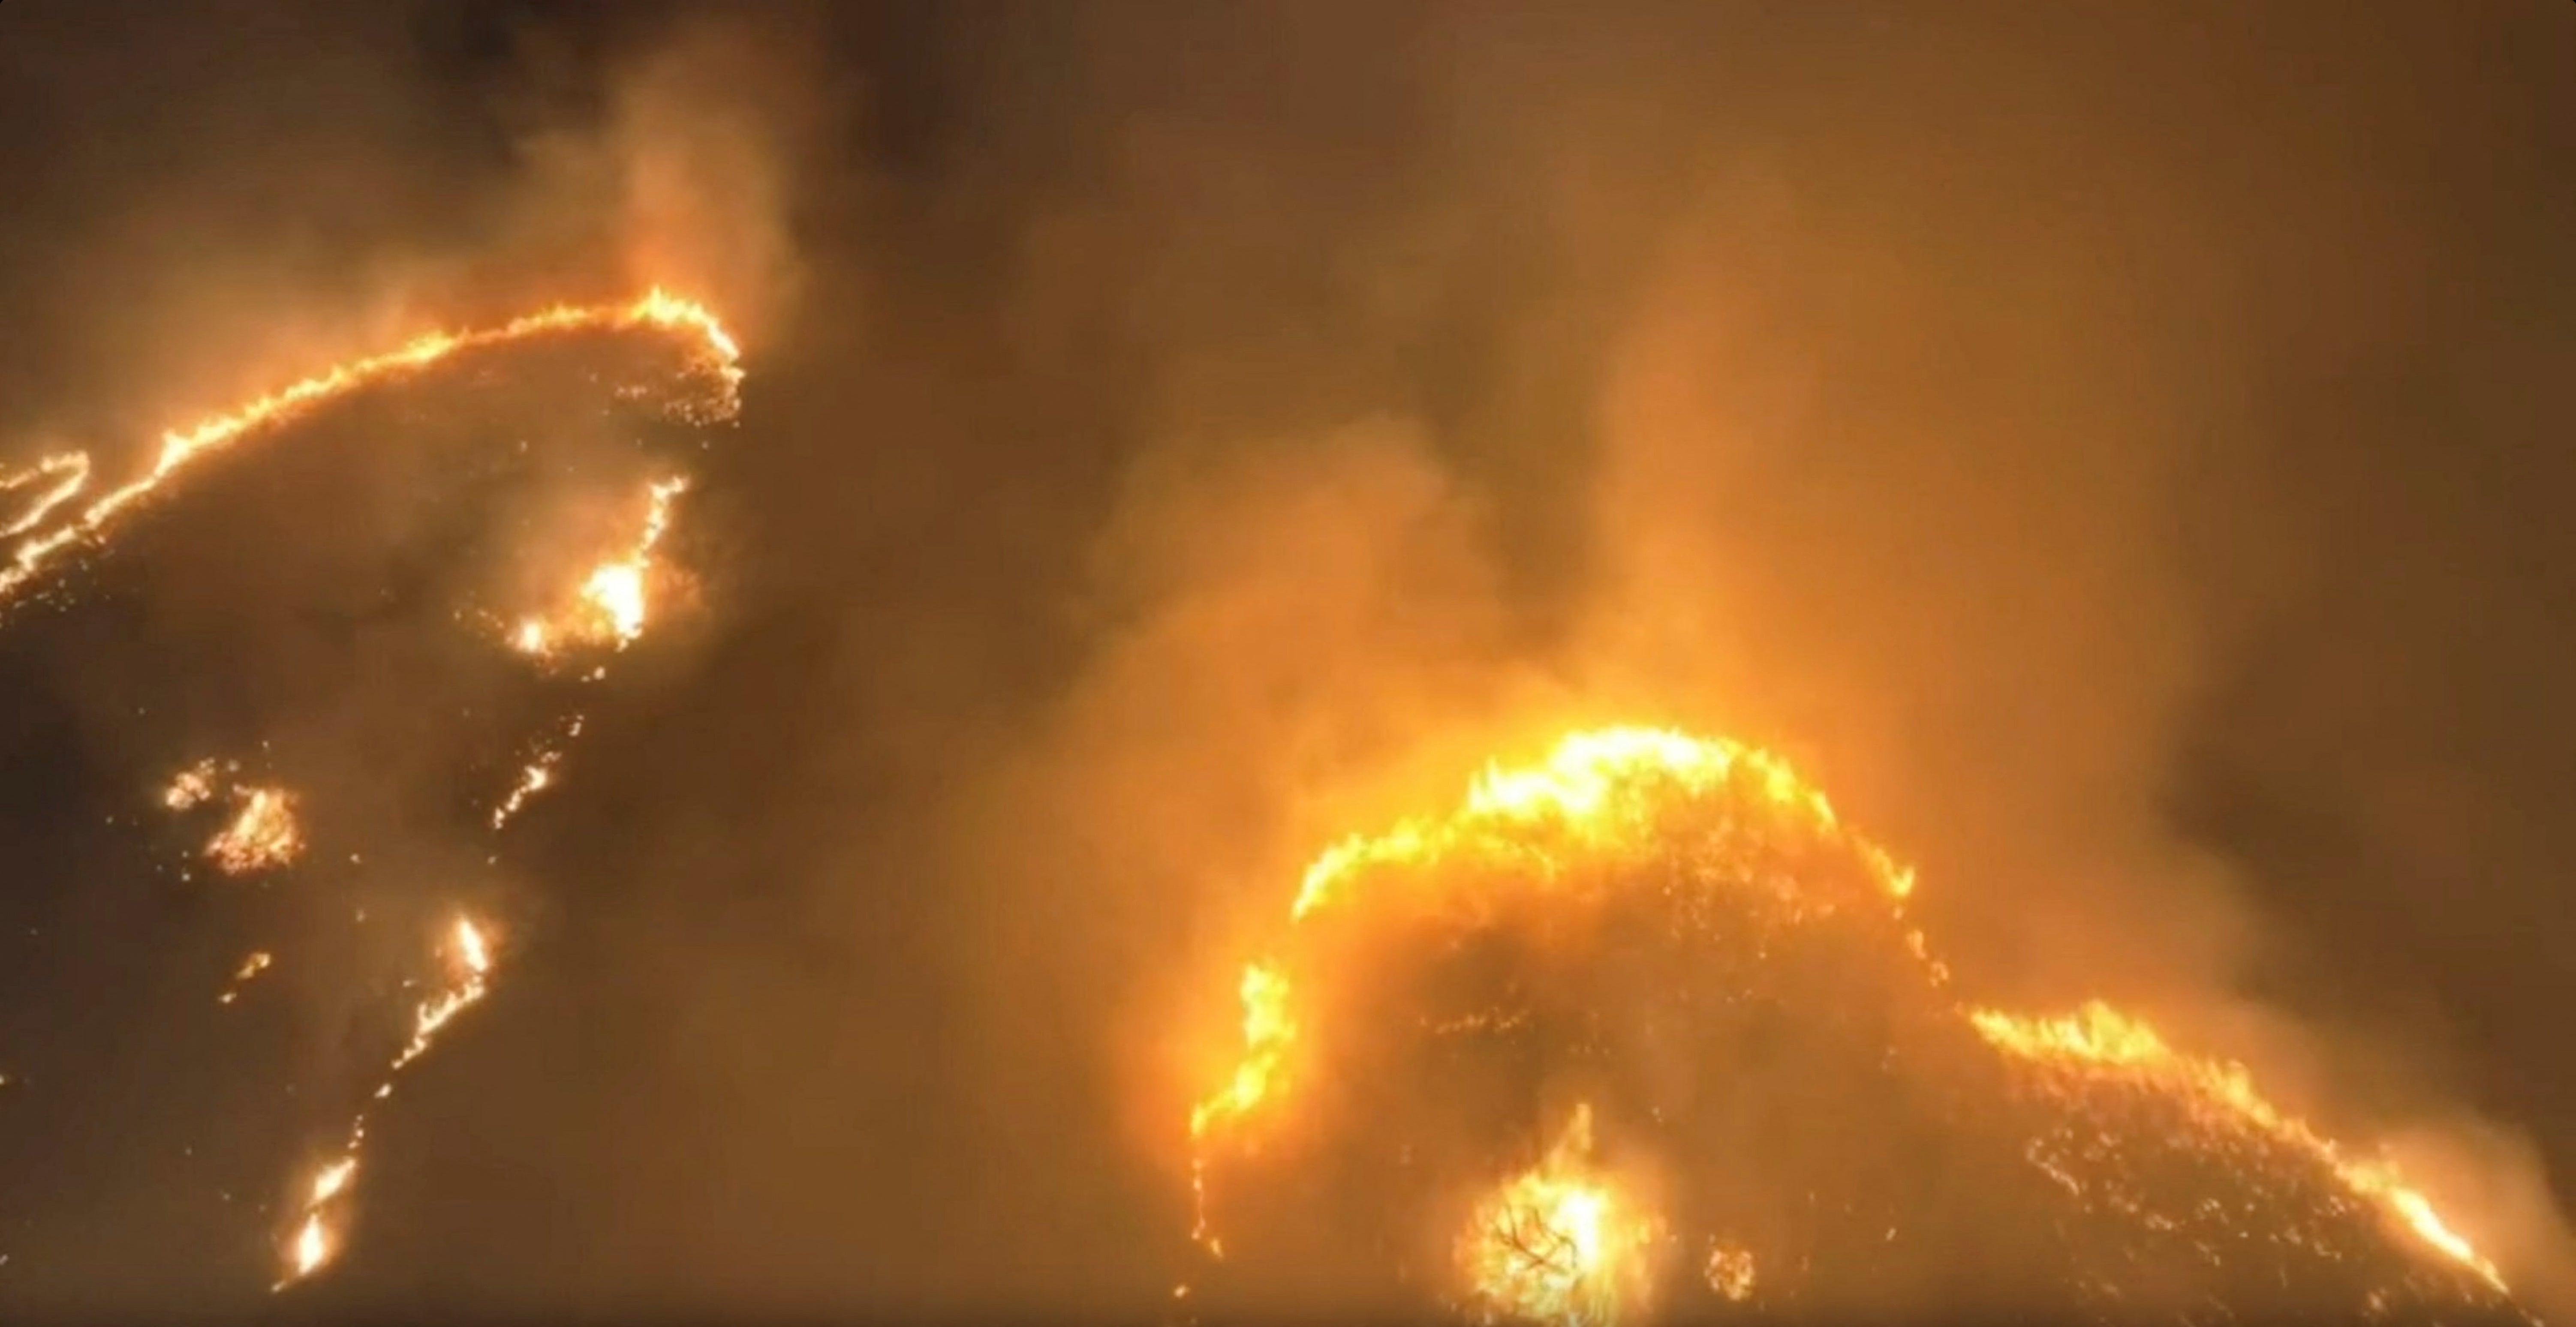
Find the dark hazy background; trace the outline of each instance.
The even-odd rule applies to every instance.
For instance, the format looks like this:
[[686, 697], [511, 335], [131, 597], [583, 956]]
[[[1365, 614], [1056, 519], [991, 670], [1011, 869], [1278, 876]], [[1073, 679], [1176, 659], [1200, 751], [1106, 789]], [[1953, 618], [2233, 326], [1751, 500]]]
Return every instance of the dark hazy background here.
[[[2576, 421], [2576, 9], [2558, 0], [2374, 3], [413, 5], [8, 0], [0, 31], [0, 457], [131, 438], [413, 329], [664, 280], [716, 302], [748, 346], [746, 404], [688, 517], [704, 612], [620, 685], [511, 880], [531, 929], [513, 965], [378, 1121], [353, 1249], [304, 1307], [1150, 1310], [1172, 1284], [1186, 1226], [1179, 1127], [1240, 958], [1323, 840], [1414, 805], [1567, 724], [1627, 717], [1727, 730], [1781, 747], [1923, 871], [1924, 910], [1970, 984], [2001, 1000], [2131, 999], [2356, 1136], [2393, 1138], [2538, 1294], [2576, 1266], [2547, 1189], [2576, 1194], [2575, 818]], [[202, 1152], [282, 1188], [300, 1155], [183, 1054], [212, 989], [160, 966], [225, 906], [154, 882], [102, 831], [78, 762], [129, 729], [112, 672], [12, 667], [0, 999], [0, 1306], [157, 1316], [261, 1304], [277, 1222], [243, 1210], [229, 1246], [150, 1234], [211, 1226]], [[233, 557], [198, 589], [258, 591], [263, 543], [296, 509], [256, 493]], [[427, 861], [469, 847], [399, 834], [370, 851]], [[265, 1086], [314, 1057], [284, 1048], [236, 1073]], [[345, 705], [401, 689], [353, 665]], [[400, 437], [344, 419], [305, 433]]]

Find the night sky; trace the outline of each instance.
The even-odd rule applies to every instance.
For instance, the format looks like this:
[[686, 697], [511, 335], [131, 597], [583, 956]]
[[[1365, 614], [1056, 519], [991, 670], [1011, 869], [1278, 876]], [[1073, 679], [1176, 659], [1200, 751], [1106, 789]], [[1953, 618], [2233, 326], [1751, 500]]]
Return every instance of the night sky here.
[[[2576, 528], [2576, 5], [2323, 3], [409, 4], [7, 0], [0, 30], [0, 463], [82, 445], [122, 473], [164, 428], [412, 333], [669, 283], [721, 311], [746, 351], [740, 422], [685, 428], [601, 389], [653, 350], [604, 337], [479, 358], [248, 439], [47, 602], [0, 619], [0, 1316], [469, 1313], [1158, 1312], [1187, 1250], [1181, 1121], [1210, 1064], [1174, 1047], [1230, 1012], [1230, 973], [1324, 843], [1453, 795], [1473, 769], [1581, 722], [1667, 722], [1771, 745], [1922, 871], [1922, 914], [1978, 991], [2041, 1005], [2107, 995], [2253, 1068], [2340, 1135], [2409, 1141], [2537, 1303], [2576, 1305], [2576, 1245], [2547, 1195], [2576, 1204], [2576, 883]], [[499, 575], [527, 504], [668, 459], [698, 479], [672, 550], [694, 591], [598, 688], [563, 784], [494, 850], [467, 798], [564, 699], [455, 627], [450, 602]], [[292, 1297], [269, 1297], [288, 1193], [398, 1041], [418, 929], [466, 902], [504, 920], [495, 987], [377, 1113], [348, 1253]], [[265, 883], [180, 874], [193, 840], [152, 798], [188, 759], [252, 751], [314, 799], [312, 860]], [[235, 1006], [214, 999], [247, 948], [278, 960]]]

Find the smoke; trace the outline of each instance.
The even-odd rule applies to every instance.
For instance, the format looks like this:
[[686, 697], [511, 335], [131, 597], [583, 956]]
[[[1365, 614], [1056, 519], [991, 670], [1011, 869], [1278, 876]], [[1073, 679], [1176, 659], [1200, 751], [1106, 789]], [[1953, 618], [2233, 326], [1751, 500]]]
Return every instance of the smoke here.
[[[1252, 132], [1214, 147], [1147, 116], [1118, 213], [1163, 243], [1120, 282], [1226, 307], [1161, 306], [1149, 439], [1110, 524], [1110, 592], [1147, 593], [1099, 642], [1047, 742], [1072, 801], [1025, 822], [1077, 824], [1108, 878], [1040, 932], [1165, 930], [1200, 950], [1240, 953], [1287, 894], [1296, 860], [1341, 833], [1437, 798], [1485, 756], [1569, 722], [1621, 716], [1743, 734], [1793, 754], [1856, 819], [1924, 865], [1926, 912], [1980, 993], [2043, 1006], [2100, 994], [2139, 1003], [2368, 1137], [2444, 1095], [2434, 1064], [2404, 1068], [2348, 1022], [2323, 1035], [2260, 1000], [2279, 942], [2247, 865], [2176, 812], [2205, 752], [2208, 705], [2267, 644], [2255, 633], [2317, 578], [2304, 502], [2254, 489], [2270, 455], [2228, 411], [2267, 386], [2285, 341], [2397, 335], [2428, 242], [2385, 211], [2340, 215], [2301, 186], [2366, 189], [2338, 144], [2269, 179], [2233, 167], [2315, 147], [2305, 107], [2243, 124], [2226, 159], [2195, 158], [2150, 119], [2235, 114], [2231, 91], [2209, 85], [2148, 109], [2126, 99], [2134, 70], [2209, 52], [2011, 20], [1936, 35], [1886, 15], [1807, 52], [1796, 87], [1734, 98], [1658, 76], [1637, 30], [1690, 40], [1666, 14], [1564, 37], [1573, 54], [1542, 74], [1516, 48], [1545, 23], [1433, 23], [1440, 73], [1406, 83], [1463, 128], [1444, 152], [1408, 140], [1400, 114], [1371, 140], [1406, 186], [1336, 218], [1303, 298], [1335, 301], [1339, 336], [1302, 339], [1275, 272], [1303, 201], [1385, 179], [1334, 154], [1359, 152], [1323, 114], [1293, 156]], [[2465, 1143], [2428, 1153], [2430, 1183], [2552, 1280], [2571, 1246], [2528, 1159]], [[2354, 251], [2401, 256], [2375, 308], [2342, 271], [2274, 264], [2322, 232]], [[1367, 373], [1428, 343], [1458, 359], [1389, 384]], [[1140, 545], [1132, 531], [1177, 513], [1203, 534]], [[1181, 964], [1225, 1018], [1222, 962]], [[1173, 463], [1214, 449], [1258, 458], [1240, 470]], [[1303, 412], [1303, 446], [1282, 446], [1278, 418]], [[1208, 1072], [1199, 1029], [1173, 1058]], [[1349, 57], [1363, 103], [1377, 54]], [[2360, 41], [2337, 54], [2361, 65], [2391, 57]], [[1142, 1007], [1176, 1007], [1157, 971]]]
[[[2563, 1169], [2568, 1082], [2547, 1078], [2554, 968], [2558, 716], [2542, 661], [2566, 643], [2531, 582], [2560, 475], [2519, 452], [2564, 419], [2568, 277], [2543, 263], [2567, 216], [2537, 35], [2506, 21], [1982, 9], [1937, 24], [1900, 6], [1142, 5], [378, 10], [126, 16], [129, 39], [20, 2], [1, 21], [21, 262], [0, 269], [0, 448], [150, 438], [173, 419], [419, 329], [660, 282], [711, 301], [753, 352], [745, 426], [710, 457], [672, 550], [704, 583], [704, 615], [638, 673], [547, 821], [523, 902], [556, 956], [528, 959], [392, 1123], [351, 1301], [418, 1290], [508, 1304], [1134, 1308], [1166, 1294], [1185, 1219], [1178, 1125], [1230, 1035], [1231, 972], [1279, 926], [1299, 865], [1330, 839], [1451, 798], [1469, 771], [1581, 723], [1662, 721], [1756, 739], [1792, 757], [1854, 822], [1923, 867], [1926, 920], [1981, 993], [2019, 1005], [2103, 994], [2139, 1004], [2362, 1138], [2462, 1117], [2530, 1122]], [[2430, 1186], [2538, 1250], [2555, 1222], [2528, 1148], [2452, 1143], [2427, 1151]], [[318, 715], [321, 766], [364, 784], [396, 729]], [[260, 588], [256, 557], [174, 573], [164, 612]], [[390, 460], [356, 525], [391, 533], [417, 471]], [[114, 677], [56, 679], [108, 745]], [[615, 442], [567, 408], [521, 429], [602, 452]], [[595, 1241], [566, 1259], [526, 1213], [571, 1211]], [[505, 1165], [443, 1166], [463, 1138]]]

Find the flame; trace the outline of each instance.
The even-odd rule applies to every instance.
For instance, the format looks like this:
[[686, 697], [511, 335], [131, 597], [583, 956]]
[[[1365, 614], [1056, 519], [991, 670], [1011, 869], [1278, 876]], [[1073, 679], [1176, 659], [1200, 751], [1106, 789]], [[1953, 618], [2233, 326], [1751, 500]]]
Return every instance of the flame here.
[[488, 991], [487, 978], [491, 967], [488, 947], [481, 930], [468, 918], [459, 918], [453, 929], [450, 956], [456, 975], [452, 985], [417, 1009], [412, 1036], [390, 1067], [389, 1074], [397, 1072], [427, 1052], [438, 1032], [466, 1009], [483, 999]]
[[648, 578], [654, 569], [654, 552], [669, 528], [673, 502], [689, 488], [686, 478], [674, 477], [653, 482], [646, 487], [644, 515], [637, 536], [624, 553], [593, 568], [582, 581], [570, 605], [552, 617], [523, 618], [510, 638], [515, 650], [535, 657], [551, 657], [566, 646], [627, 648], [642, 636], [648, 617]]
[[20, 471], [0, 476], [0, 494], [12, 493], [43, 479], [54, 478], [56, 483], [40, 492], [33, 503], [12, 522], [0, 528], [0, 538], [11, 538], [38, 527], [60, 506], [74, 497], [85, 488], [90, 472], [90, 462], [87, 454], [74, 452], [51, 455]]
[[[398, 1074], [430, 1049], [438, 1033], [460, 1014], [484, 998], [493, 964], [492, 944], [483, 927], [469, 916], [458, 916], [450, 927], [443, 953], [451, 973], [445, 990], [416, 1008], [411, 1036], [390, 1064], [372, 1099], [388, 1098]], [[281, 1290], [313, 1274], [337, 1252], [337, 1244], [329, 1237], [326, 1218], [347, 1195], [358, 1169], [366, 1135], [367, 1116], [363, 1110], [355, 1116], [338, 1154], [317, 1171], [308, 1188], [298, 1233], [292, 1242], [286, 1273], [272, 1289]]]
[[320, 1212], [307, 1214], [294, 1243], [292, 1258], [292, 1279], [300, 1279], [310, 1275], [321, 1267], [335, 1251], [322, 1222]]
[[1244, 1007], [1243, 1031], [1246, 1053], [1226, 1087], [1194, 1108], [1191, 1124], [1193, 1137], [1204, 1136], [1218, 1120], [1245, 1114], [1267, 1097], [1270, 1084], [1295, 1036], [1295, 1025], [1287, 1011], [1288, 982], [1275, 968], [1257, 963], [1246, 968], [1238, 992]]
[[[227, 448], [242, 437], [359, 390], [416, 373], [460, 353], [564, 333], [647, 329], [678, 335], [696, 343], [702, 360], [720, 388], [708, 415], [729, 418], [741, 376], [739, 347], [708, 308], [657, 288], [630, 303], [583, 306], [556, 305], [483, 330], [428, 333], [395, 350], [339, 364], [191, 426], [164, 433], [155, 461], [142, 476], [102, 495], [70, 520], [20, 543], [0, 566], [0, 606], [11, 601], [63, 554], [96, 540], [120, 515], [158, 493], [166, 482], [202, 457]], [[38, 471], [86, 476], [89, 462], [84, 453], [77, 462], [55, 457], [39, 464]], [[39, 519], [78, 489], [40, 503]], [[34, 526], [5, 532], [20, 535]]]
[[1630, 1209], [1618, 1192], [1587, 1166], [1593, 1143], [1590, 1107], [1581, 1104], [1540, 1164], [1506, 1182], [1478, 1205], [1458, 1243], [1457, 1258], [1469, 1288], [1469, 1306], [1480, 1321], [1604, 1327], [1640, 1310], [1651, 1283], [1649, 1255], [1659, 1233], [1657, 1222]]
[[251, 786], [234, 791], [239, 808], [234, 818], [204, 846], [204, 855], [226, 874], [240, 874], [287, 865], [300, 856], [305, 846], [303, 832], [295, 814], [293, 796], [280, 788]]
[[[1406, 819], [1384, 834], [1351, 836], [1323, 852], [1305, 872], [1290, 914], [1300, 920], [1337, 897], [1371, 867], [1396, 863], [1423, 865], [1456, 855], [1512, 846], [1540, 827], [1564, 834], [1569, 852], [1589, 855], [1651, 848], [1656, 832], [1650, 818], [1658, 800], [1640, 794], [1658, 790], [1691, 799], [1722, 788], [1748, 786], [1789, 819], [1821, 833], [1841, 832], [1835, 812], [1822, 792], [1806, 784], [1784, 760], [1758, 748], [1723, 739], [1703, 739], [1663, 729], [1621, 727], [1575, 733], [1561, 740], [1540, 765], [1520, 770], [1490, 766], [1472, 783], [1462, 808], [1444, 819]], [[1854, 839], [1885, 890], [1900, 900], [1912, 890], [1912, 874], [1872, 845]]]
[[2500, 1292], [2508, 1289], [2499, 1269], [2441, 1217], [2425, 1194], [2407, 1184], [2390, 1164], [2380, 1160], [2348, 1161], [2336, 1144], [2261, 1096], [2242, 1064], [2199, 1059], [2175, 1051], [2149, 1023], [2097, 1001], [2087, 1003], [2072, 1015], [2031, 1018], [1988, 1009], [1971, 1010], [1968, 1020], [1989, 1043], [2017, 1059], [2080, 1076], [2121, 1078], [2162, 1090], [2198, 1105], [2208, 1114], [2311, 1155], [2329, 1168], [2352, 1192], [2373, 1201], [2424, 1244], [2474, 1272]]
[[[1532, 767], [1484, 769], [1448, 816], [1404, 818], [1382, 833], [1354, 835], [1327, 847], [1302, 874], [1288, 914], [1295, 935], [1324, 913], [1356, 903], [1373, 876], [1388, 886], [1390, 904], [1440, 903], [1422, 891], [1470, 891], [1503, 879], [1551, 898], [1666, 876], [1649, 868], [1673, 847], [1675, 811], [1721, 794], [1719, 844], [1834, 848], [1856, 866], [1902, 934], [1902, 951], [1935, 991], [1949, 979], [1921, 933], [1902, 921], [1915, 877], [1881, 848], [1844, 828], [1829, 801], [1775, 756], [1742, 744], [1641, 727], [1569, 734]], [[1939, 1003], [1928, 1011], [1935, 1021], [1958, 1020], [2011, 1062], [2087, 1078], [2118, 1077], [2192, 1108], [2198, 1118], [2258, 1134], [2323, 1163], [2324, 1174], [2432, 1252], [2503, 1292], [2499, 1269], [2384, 1161], [2347, 1159], [2333, 1143], [2263, 1099], [2242, 1067], [2193, 1059], [2172, 1050], [2148, 1024], [2096, 1003], [2070, 1018], [2033, 1018]], [[1603, 1322], [1641, 1301], [1640, 1232], [1653, 1226], [1580, 1165], [1589, 1144], [1590, 1114], [1581, 1110], [1542, 1166], [1513, 1180], [1481, 1207], [1460, 1249], [1470, 1298], [1487, 1317]], [[1237, 989], [1243, 1023], [1240, 1055], [1189, 1115], [1194, 1240], [1216, 1257], [1225, 1255], [1209, 1211], [1211, 1162], [1232, 1135], [1279, 1104], [1294, 1086], [1295, 1052], [1310, 1033], [1289, 963], [1276, 956], [1247, 965]], [[1751, 1296], [1755, 1270], [1751, 1251], [1718, 1243], [1701, 1272], [1714, 1292], [1733, 1301]], [[1743, 877], [1743, 887], [1777, 894], [1793, 920], [1827, 914], [1845, 901], [1804, 897], [1798, 881], [1763, 873]], [[2188, 1144], [2226, 1150], [2223, 1140], [2196, 1128]]]
[[496, 831], [504, 827], [521, 812], [532, 798], [553, 786], [568, 744], [581, 735], [585, 722], [583, 716], [575, 714], [566, 722], [558, 740], [542, 746], [521, 769], [518, 777], [511, 789], [496, 806], [490, 818], [490, 825]]

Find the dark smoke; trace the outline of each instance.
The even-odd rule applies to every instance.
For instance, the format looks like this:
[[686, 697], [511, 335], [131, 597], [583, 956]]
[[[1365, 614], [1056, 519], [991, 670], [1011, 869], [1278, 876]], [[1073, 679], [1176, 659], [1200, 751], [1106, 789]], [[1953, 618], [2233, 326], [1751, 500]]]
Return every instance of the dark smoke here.
[[[304, 1300], [318, 1313], [426, 1303], [468, 1310], [1157, 1311], [1183, 1255], [1179, 1115], [1209, 1066], [1188, 1031], [1226, 1017], [1232, 966], [1277, 924], [1301, 861], [1332, 836], [1448, 799], [1475, 764], [1583, 721], [1669, 720], [1777, 745], [1923, 871], [1928, 923], [1999, 998], [2133, 1000], [2357, 1137], [2405, 1136], [2526, 1283], [2567, 1276], [2546, 1182], [2576, 1184], [2576, 1087], [2562, 1043], [2571, 710], [2552, 669], [2576, 638], [2562, 525], [2576, 376], [2574, 14], [2556, 6], [1681, 4], [196, 5], [13, 0], [0, 15], [0, 456], [93, 442], [113, 465], [173, 421], [414, 330], [668, 279], [725, 309], [751, 350], [745, 421], [710, 453], [680, 552], [703, 576], [704, 613], [634, 664], [509, 881], [533, 946], [385, 1119], [350, 1258]], [[225, 899], [142, 884], [123, 830], [137, 744], [184, 742], [60, 633], [25, 644], [0, 842], [13, 855], [0, 961], [0, 1177], [73, 1155], [0, 1206], [0, 1316], [76, 1310], [153, 1317], [263, 1306], [272, 1223], [253, 1209], [296, 1162], [274, 1094], [332, 1044], [368, 963], [300, 994], [308, 1034], [210, 1100], [167, 1055], [249, 927]], [[97, 657], [146, 659], [217, 597], [288, 593], [263, 570], [393, 543], [436, 502], [355, 506], [303, 546], [250, 463], [228, 558], [120, 563], [138, 596]], [[382, 455], [370, 492], [412, 494], [446, 397], [427, 389], [263, 442]], [[306, 711], [283, 681], [243, 733], [367, 731], [404, 692], [400, 669], [298, 657], [255, 672], [353, 696]], [[388, 815], [381, 851], [438, 880], [459, 844]], [[487, 427], [577, 432], [573, 397]], [[311, 742], [362, 801], [378, 761]], [[338, 909], [299, 881], [261, 907]], [[398, 653], [447, 628], [414, 610]]]

